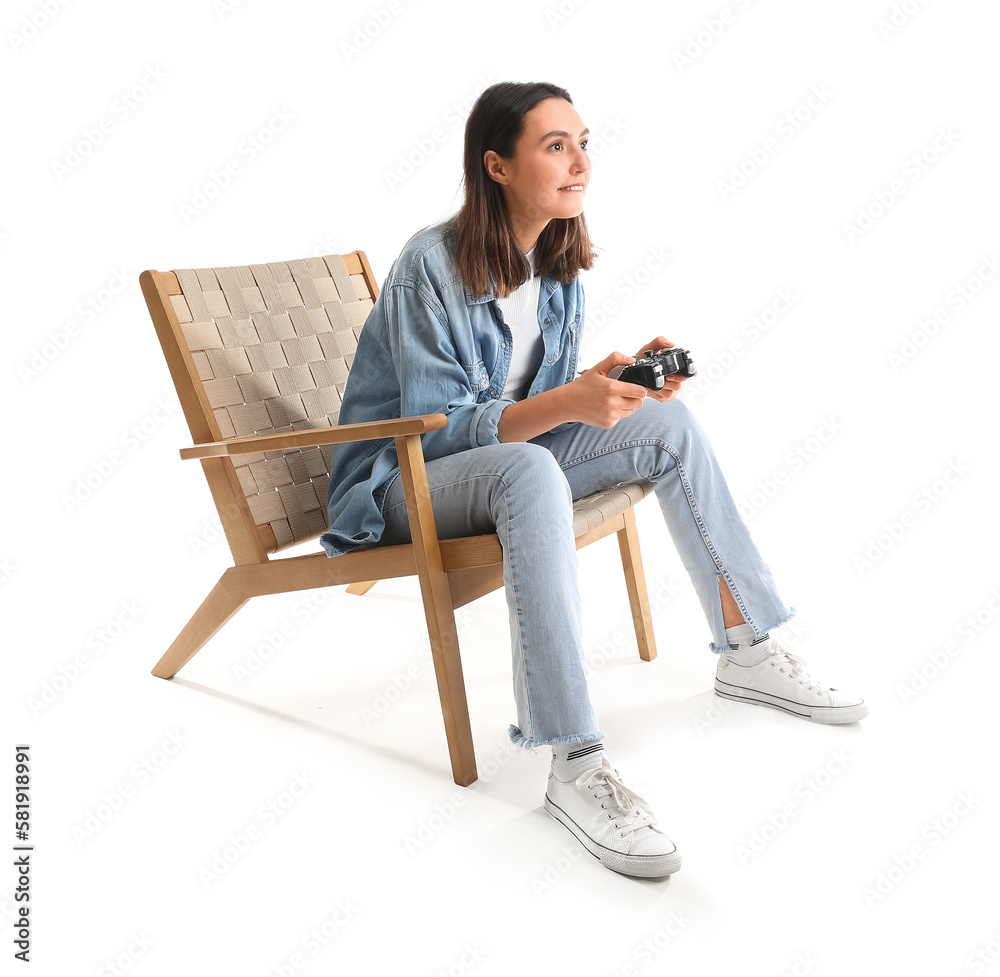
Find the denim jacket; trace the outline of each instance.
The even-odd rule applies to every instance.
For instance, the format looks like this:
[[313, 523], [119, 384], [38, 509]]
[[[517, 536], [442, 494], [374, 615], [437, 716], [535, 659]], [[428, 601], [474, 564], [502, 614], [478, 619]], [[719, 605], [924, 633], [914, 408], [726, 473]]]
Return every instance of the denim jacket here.
[[[343, 397], [339, 420], [343, 424], [438, 413], [447, 415], [447, 426], [421, 436], [425, 461], [479, 446], [496, 444], [500, 414], [514, 401], [503, 398], [510, 364], [512, 336], [497, 304], [492, 279], [489, 293], [477, 296], [465, 289], [446, 244], [454, 228], [453, 218], [417, 231], [393, 264], [361, 332]], [[380, 507], [399, 467], [393, 438], [334, 445], [327, 505], [329, 530], [319, 540], [331, 558], [379, 540], [385, 526]], [[538, 316], [544, 344], [542, 364], [528, 391], [528, 397], [574, 380], [584, 312], [584, 292], [578, 278], [567, 285], [546, 274], [540, 284]]]

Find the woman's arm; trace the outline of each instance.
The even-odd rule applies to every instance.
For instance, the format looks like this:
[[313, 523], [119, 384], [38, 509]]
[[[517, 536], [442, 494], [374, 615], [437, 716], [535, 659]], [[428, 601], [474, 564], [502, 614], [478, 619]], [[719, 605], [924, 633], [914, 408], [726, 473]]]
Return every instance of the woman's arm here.
[[645, 387], [608, 378], [607, 374], [613, 367], [633, 363], [636, 358], [615, 352], [571, 382], [509, 405], [503, 409], [498, 424], [497, 437], [500, 442], [527, 441], [566, 422], [579, 422], [609, 429], [623, 417], [632, 415], [640, 406], [647, 391]]

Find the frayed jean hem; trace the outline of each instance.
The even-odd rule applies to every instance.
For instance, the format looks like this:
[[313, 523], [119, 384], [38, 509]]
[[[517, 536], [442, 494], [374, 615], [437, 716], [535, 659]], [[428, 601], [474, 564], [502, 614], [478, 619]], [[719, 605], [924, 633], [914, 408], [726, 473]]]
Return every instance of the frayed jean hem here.
[[603, 731], [597, 731], [593, 733], [573, 735], [542, 739], [530, 739], [524, 736], [520, 728], [514, 725], [509, 725], [508, 732], [513, 745], [531, 751], [540, 746], [548, 746], [569, 743], [581, 743], [604, 739], [606, 735]]
[[[789, 622], [796, 615], [796, 608], [792, 607], [788, 615], [784, 619], [773, 625], [764, 629], [764, 634], [778, 628]], [[717, 646], [714, 642], [709, 642], [709, 649], [715, 654], [725, 654], [729, 653], [733, 650], [728, 643], [721, 647]]]

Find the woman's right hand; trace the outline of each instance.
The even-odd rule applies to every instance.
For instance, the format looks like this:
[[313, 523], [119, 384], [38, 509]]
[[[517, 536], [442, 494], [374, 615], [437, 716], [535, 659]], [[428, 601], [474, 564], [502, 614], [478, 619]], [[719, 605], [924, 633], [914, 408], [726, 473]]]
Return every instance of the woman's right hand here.
[[567, 406], [572, 420], [603, 428], [611, 428], [624, 417], [631, 416], [641, 406], [646, 393], [644, 386], [609, 378], [607, 374], [615, 367], [635, 363], [635, 357], [616, 351], [569, 383], [563, 388]]

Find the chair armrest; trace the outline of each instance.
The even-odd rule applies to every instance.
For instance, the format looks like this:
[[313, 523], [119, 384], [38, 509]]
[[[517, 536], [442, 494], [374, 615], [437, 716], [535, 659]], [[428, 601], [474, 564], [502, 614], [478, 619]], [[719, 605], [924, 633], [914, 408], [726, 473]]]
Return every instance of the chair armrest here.
[[426, 433], [447, 426], [447, 417], [443, 414], [425, 415], [302, 430], [250, 436], [223, 441], [200, 444], [179, 450], [181, 458], [186, 460], [233, 456], [242, 454], [276, 450], [284, 450], [338, 443], [371, 440]]

